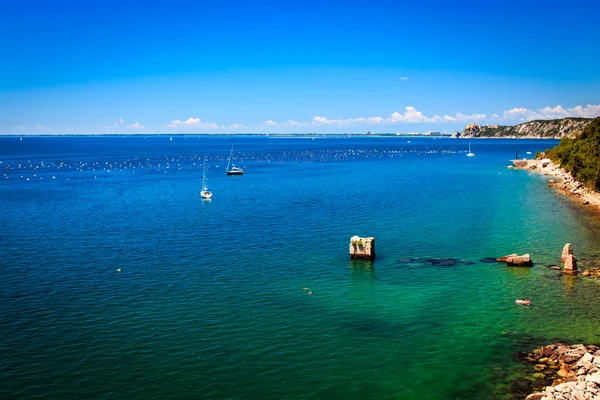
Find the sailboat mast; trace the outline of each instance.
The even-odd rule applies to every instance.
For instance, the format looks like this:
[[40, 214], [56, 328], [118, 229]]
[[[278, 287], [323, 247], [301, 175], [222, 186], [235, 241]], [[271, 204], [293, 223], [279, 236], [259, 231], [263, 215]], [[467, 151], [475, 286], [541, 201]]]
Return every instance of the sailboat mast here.
[[203, 190], [206, 190], [206, 179], [205, 170], [206, 172], [205, 166], [206, 156], [204, 156], [203, 167]]
[[231, 160], [232, 156], [233, 150], [233, 145], [231, 149], [230, 155], [226, 169], [228, 172], [230, 169]]

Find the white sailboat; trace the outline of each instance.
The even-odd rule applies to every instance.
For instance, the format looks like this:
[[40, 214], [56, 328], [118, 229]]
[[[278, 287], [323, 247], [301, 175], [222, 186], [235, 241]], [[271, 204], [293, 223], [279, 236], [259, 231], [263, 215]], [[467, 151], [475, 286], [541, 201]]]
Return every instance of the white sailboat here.
[[228, 163], [226, 169], [227, 176], [228, 175], [241, 175], [244, 173], [243, 169], [235, 166], [231, 163], [232, 159], [233, 149], [233, 145], [232, 147]]
[[212, 197], [212, 193], [208, 188], [206, 182], [206, 175], [205, 170], [206, 172], [205, 166], [206, 156], [204, 156], [203, 169], [202, 192], [201, 190], [200, 195], [203, 200], [204, 199], [211, 199]]
[[467, 157], [474, 157], [475, 155], [475, 154], [471, 152], [471, 144], [469, 141], [469, 150], [467, 154], [466, 153]]

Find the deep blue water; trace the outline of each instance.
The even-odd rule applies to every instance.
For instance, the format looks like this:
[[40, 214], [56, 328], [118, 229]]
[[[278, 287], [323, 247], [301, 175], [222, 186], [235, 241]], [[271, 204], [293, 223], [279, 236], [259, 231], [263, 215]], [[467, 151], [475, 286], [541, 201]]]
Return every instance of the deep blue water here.
[[[249, 399], [486, 399], [507, 397], [512, 379], [525, 373], [512, 354], [554, 340], [600, 342], [600, 286], [597, 280], [562, 275], [548, 266], [558, 264], [563, 245], [570, 241], [582, 266], [594, 266], [600, 255], [598, 220], [546, 186], [547, 176], [506, 169], [509, 159], [552, 147], [557, 141], [521, 140], [472, 140], [473, 158], [466, 157], [468, 141], [445, 138], [318, 137], [314, 139], [235, 136], [137, 137], [17, 137], [0, 137], [0, 398], [82, 398], [153, 399], [176, 398]], [[352, 235], [376, 236], [377, 258], [374, 262], [349, 260], [349, 240]], [[497, 257], [514, 252], [532, 254], [533, 268], [508, 268], [502, 264], [479, 262], [485, 257]], [[236, 163], [247, 171], [243, 176], [225, 176], [225, 165], [232, 145]], [[201, 201], [202, 160], [205, 155], [212, 202]], [[515, 298], [532, 298], [532, 307], [515, 307]], [[431, 258], [451, 258], [453, 265], [432, 265]], [[302, 286], [310, 287], [315, 295], [307, 295]]]

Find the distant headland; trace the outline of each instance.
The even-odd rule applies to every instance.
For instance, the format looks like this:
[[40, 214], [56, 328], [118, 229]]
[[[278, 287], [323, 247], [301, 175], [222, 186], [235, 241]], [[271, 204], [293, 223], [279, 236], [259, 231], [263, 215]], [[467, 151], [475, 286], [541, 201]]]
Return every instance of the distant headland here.
[[590, 118], [561, 118], [563, 119], [543, 120], [536, 120], [527, 122], [513, 126], [493, 125], [488, 125], [482, 126], [478, 124], [468, 124], [462, 132], [458, 132], [452, 137], [467, 138], [520, 138], [559, 139], [567, 137], [574, 137], [582, 131], [593, 120]]

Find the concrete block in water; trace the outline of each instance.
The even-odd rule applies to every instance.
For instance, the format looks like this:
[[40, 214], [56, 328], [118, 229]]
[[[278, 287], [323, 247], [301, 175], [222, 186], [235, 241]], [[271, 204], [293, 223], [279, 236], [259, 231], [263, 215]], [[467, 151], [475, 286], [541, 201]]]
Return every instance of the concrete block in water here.
[[375, 259], [375, 237], [365, 237], [353, 236], [350, 241], [349, 249], [351, 258]]

